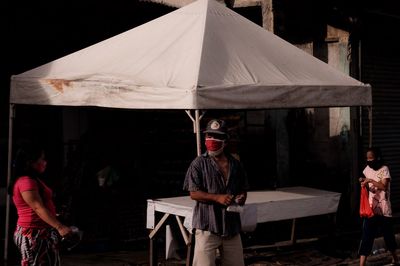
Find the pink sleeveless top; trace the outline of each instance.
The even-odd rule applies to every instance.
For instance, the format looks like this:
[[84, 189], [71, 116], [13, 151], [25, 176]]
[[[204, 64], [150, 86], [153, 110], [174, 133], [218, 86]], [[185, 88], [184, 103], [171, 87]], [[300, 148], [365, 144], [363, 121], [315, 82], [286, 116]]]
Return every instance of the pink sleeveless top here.
[[[386, 191], [381, 190], [376, 187], [371, 183], [369, 183], [369, 203], [372, 208], [375, 215], [378, 215], [390, 217], [392, 216], [392, 211], [390, 199], [390, 182]], [[366, 177], [375, 181], [378, 182], [384, 179], [390, 179], [391, 178], [389, 170], [387, 166], [382, 166], [379, 170], [375, 170], [367, 166], [363, 172]]]
[[[52, 199], [52, 190], [42, 182], [38, 180], [33, 179], [27, 176], [24, 176], [17, 179], [13, 189], [13, 196], [12, 198], [17, 210], [18, 217], [17, 224], [23, 227], [38, 228], [42, 228], [51, 227], [47, 223], [42, 220], [34, 211], [24, 200], [21, 194], [22, 192], [27, 191], [37, 190], [40, 194], [43, 202], [46, 208], [55, 216], [56, 214], [56, 209]], [[37, 183], [40, 182], [40, 184]]]

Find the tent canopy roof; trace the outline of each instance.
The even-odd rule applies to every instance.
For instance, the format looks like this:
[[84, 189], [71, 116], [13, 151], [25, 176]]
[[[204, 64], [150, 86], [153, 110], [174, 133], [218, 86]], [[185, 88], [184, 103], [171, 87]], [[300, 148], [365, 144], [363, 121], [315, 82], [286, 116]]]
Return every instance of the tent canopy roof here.
[[[182, 7], [194, 2], [195, 0], [147, 0], [145, 1], [156, 3], [178, 8]], [[259, 0], [232, 0], [230, 4], [234, 7], [242, 7], [257, 6], [261, 6], [262, 2]], [[214, 0], [223, 3], [224, 3], [224, 0]]]
[[10, 103], [74, 106], [97, 106], [119, 108], [152, 109], [253, 109], [371, 105], [371, 86], [362, 83], [339, 71], [250, 21], [214, 0], [199, 0], [133, 29], [18, 75], [12, 76]]

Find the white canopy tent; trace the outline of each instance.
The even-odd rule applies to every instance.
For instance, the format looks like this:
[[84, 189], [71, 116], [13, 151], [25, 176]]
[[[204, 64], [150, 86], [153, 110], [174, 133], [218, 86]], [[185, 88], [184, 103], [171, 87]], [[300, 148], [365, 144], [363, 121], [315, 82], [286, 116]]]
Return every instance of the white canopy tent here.
[[[250, 21], [214, 0], [199, 0], [175, 11], [128, 31], [18, 75], [11, 77], [10, 104], [9, 156], [8, 184], [11, 173], [12, 128], [14, 105], [19, 104], [71, 106], [94, 106], [114, 108], [145, 109], [174, 109], [195, 110], [194, 122], [198, 148], [200, 153], [199, 110], [214, 109], [255, 109], [356, 106], [370, 106], [372, 102], [371, 95], [371, 87], [356, 80], [301, 50]], [[8, 219], [10, 200], [8, 196], [7, 200], [5, 258], [7, 257]]]
[[143, 25], [34, 69], [12, 77], [10, 103], [79, 106], [96, 106], [122, 108], [177, 109], [240, 109], [369, 105], [371, 101], [370, 87], [354, 79], [292, 45], [222, 5], [214, 0], [200, 0]]

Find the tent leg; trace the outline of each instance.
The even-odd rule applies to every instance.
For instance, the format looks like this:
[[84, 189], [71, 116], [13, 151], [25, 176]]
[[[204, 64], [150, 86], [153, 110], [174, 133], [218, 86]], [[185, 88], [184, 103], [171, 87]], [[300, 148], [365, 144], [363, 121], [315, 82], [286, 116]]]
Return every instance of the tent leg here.
[[194, 232], [191, 232], [190, 235], [190, 240], [188, 244], [187, 245], [187, 253], [186, 262], [186, 266], [191, 266], [193, 262], [194, 248], [195, 241], [195, 237]]
[[201, 154], [201, 145], [200, 126], [200, 119], [199, 110], [195, 110], [195, 121], [196, 119], [195, 127], [197, 150], [197, 156], [200, 156]]
[[[7, 185], [6, 190], [10, 186], [11, 178], [11, 167], [12, 155], [13, 123], [15, 115], [15, 108], [14, 104], [10, 104], [9, 109], [9, 124], [8, 145], [8, 162], [7, 181]], [[9, 231], [10, 209], [10, 196], [7, 192], [6, 201], [5, 228], [4, 249], [4, 260], [7, 261], [8, 257]]]
[[372, 117], [372, 106], [369, 106], [368, 109], [369, 126], [369, 147], [372, 147], [372, 128], [373, 124]]
[[149, 265], [152, 266], [156, 266], [158, 265], [157, 258], [157, 251], [156, 242], [154, 238], [150, 238], [150, 251], [149, 258], [150, 262]]
[[197, 156], [200, 156], [201, 154], [201, 144], [200, 125], [200, 121], [204, 115], [205, 113], [203, 112], [200, 116], [200, 112], [197, 108], [195, 111], [195, 118], [191, 115], [190, 110], [187, 110], [185, 111], [192, 121], [193, 123], [193, 128], [194, 132], [196, 135]]

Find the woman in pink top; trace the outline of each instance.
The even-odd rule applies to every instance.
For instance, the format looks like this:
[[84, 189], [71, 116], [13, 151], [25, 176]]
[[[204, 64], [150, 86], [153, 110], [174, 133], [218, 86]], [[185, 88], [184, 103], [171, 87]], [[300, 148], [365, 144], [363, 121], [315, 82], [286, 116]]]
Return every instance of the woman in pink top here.
[[363, 171], [364, 178], [360, 178], [361, 186], [366, 186], [369, 192], [369, 203], [373, 210], [374, 216], [370, 218], [363, 218], [362, 237], [359, 248], [360, 262], [360, 266], [365, 266], [366, 264], [367, 257], [371, 252], [373, 246], [374, 240], [378, 235], [379, 229], [382, 234], [387, 248], [392, 253], [392, 262], [394, 265], [398, 265], [399, 261], [396, 253], [397, 245], [393, 231], [392, 224], [392, 212], [390, 198], [390, 184], [391, 178], [389, 169], [383, 162], [380, 149], [376, 148], [368, 148], [366, 155], [366, 161], [367, 165]]
[[10, 187], [10, 191], [12, 198], [17, 210], [18, 218], [16, 228], [14, 234], [14, 241], [21, 253], [21, 266], [52, 265], [60, 265], [59, 248], [59, 238], [68, 236], [72, 234], [71, 228], [62, 224], [56, 217], [56, 209], [52, 197], [52, 191], [43, 181], [41, 177], [46, 168], [46, 162], [43, 149], [28, 144], [26, 147], [20, 149], [17, 153], [14, 165], [14, 170], [13, 179]]

